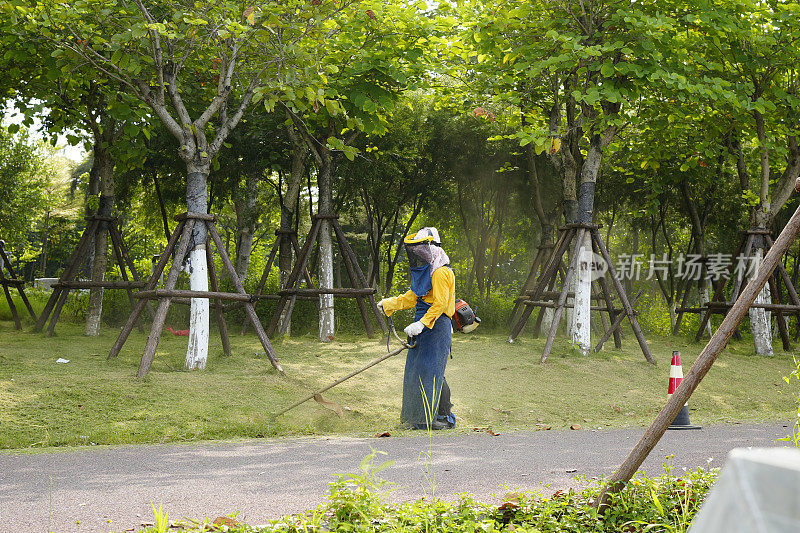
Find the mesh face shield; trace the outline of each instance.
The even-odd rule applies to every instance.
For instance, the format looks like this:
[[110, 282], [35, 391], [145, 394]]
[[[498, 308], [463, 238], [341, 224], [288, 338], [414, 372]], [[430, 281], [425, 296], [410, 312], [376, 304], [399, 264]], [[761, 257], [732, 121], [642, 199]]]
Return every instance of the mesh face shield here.
[[432, 253], [430, 249], [430, 241], [424, 241], [426, 242], [414, 243], [406, 243], [405, 248], [409, 263], [410, 268], [414, 269], [420, 267], [430, 264], [432, 260]]

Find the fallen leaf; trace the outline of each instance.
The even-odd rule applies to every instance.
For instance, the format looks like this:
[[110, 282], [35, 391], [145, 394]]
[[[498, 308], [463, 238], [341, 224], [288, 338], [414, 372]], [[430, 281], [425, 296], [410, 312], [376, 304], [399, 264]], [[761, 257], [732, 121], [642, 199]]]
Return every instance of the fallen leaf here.
[[516, 509], [520, 506], [518, 504], [510, 502], [506, 502], [499, 506], [498, 509], [500, 511], [507, 511]]
[[222, 525], [230, 527], [237, 527], [240, 525], [236, 521], [228, 517], [220, 516], [215, 519], [212, 523], [213, 526], [222, 526]]
[[384, 432], [376, 434], [376, 437], [381, 438], [387, 437], [391, 437], [391, 434], [388, 432]]
[[98, 356], [101, 354], [97, 353], [91, 353], [90, 356]]
[[577, 424], [574, 424], [570, 426], [571, 431], [572, 430], [579, 430], [581, 429], [581, 425]]

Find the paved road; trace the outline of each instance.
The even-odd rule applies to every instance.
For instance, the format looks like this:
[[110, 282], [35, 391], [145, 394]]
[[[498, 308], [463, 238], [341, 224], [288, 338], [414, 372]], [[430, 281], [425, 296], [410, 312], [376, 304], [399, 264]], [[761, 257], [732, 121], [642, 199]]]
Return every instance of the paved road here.
[[[76, 531], [76, 520], [81, 520], [80, 531], [121, 531], [152, 519], [150, 501], [162, 501], [171, 518], [217, 516], [237, 511], [250, 524], [264, 523], [268, 518], [312, 508], [325, 498], [327, 483], [338, 473], [354, 472], [371, 447], [387, 452], [383, 459], [396, 462], [380, 476], [399, 485], [392, 499], [416, 499], [429, 492], [421, 452], [430, 452], [430, 470], [434, 474], [437, 495], [446, 498], [460, 492], [469, 492], [487, 501], [509, 488], [536, 489], [547, 483], [550, 491], [576, 485], [573, 476], [611, 475], [644, 432], [640, 427], [620, 430], [511, 432], [493, 436], [485, 432], [466, 435], [435, 436], [431, 444], [425, 436], [394, 438], [290, 438], [190, 445], [170, 445], [85, 448], [76, 451], [30, 454], [0, 453], [0, 522], [7, 531], [46, 532]], [[729, 449], [746, 446], [770, 447], [789, 432], [787, 424], [710, 426], [698, 431], [668, 431], [643, 467], [648, 474], [660, 474], [665, 457], [672, 454], [675, 468], [703, 466], [713, 457], [712, 465], [721, 466]]]

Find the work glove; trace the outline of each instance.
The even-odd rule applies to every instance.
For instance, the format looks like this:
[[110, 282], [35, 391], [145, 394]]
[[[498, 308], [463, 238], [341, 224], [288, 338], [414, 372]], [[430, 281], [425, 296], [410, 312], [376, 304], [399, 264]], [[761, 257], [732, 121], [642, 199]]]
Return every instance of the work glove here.
[[378, 309], [385, 315], [386, 315], [386, 313], [384, 309], [384, 303], [388, 301], [389, 299], [387, 298], [383, 298], [385, 299], [381, 299], [377, 304]]
[[413, 337], [419, 335], [423, 330], [426, 326], [420, 321], [416, 321], [411, 324], [404, 329], [404, 331], [408, 336]]

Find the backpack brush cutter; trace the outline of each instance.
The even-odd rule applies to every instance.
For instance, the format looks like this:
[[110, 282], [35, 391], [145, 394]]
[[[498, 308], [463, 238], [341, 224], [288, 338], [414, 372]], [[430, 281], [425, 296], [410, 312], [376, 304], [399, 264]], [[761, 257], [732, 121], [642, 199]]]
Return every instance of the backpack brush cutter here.
[[[397, 333], [391, 316], [386, 318], [393, 336], [401, 343], [400, 347], [390, 352], [390, 335], [387, 339], [387, 353], [364, 366], [335, 381], [331, 384], [312, 393], [272, 416], [277, 417], [312, 399], [323, 405], [334, 410], [341, 416], [341, 409], [333, 402], [329, 402], [323, 399], [321, 394], [378, 364], [408, 349], [414, 348], [416, 344], [415, 337], [409, 337], [404, 341]], [[456, 300], [456, 312], [453, 318], [453, 329], [465, 333], [473, 331], [481, 321], [465, 301], [461, 300]]]

